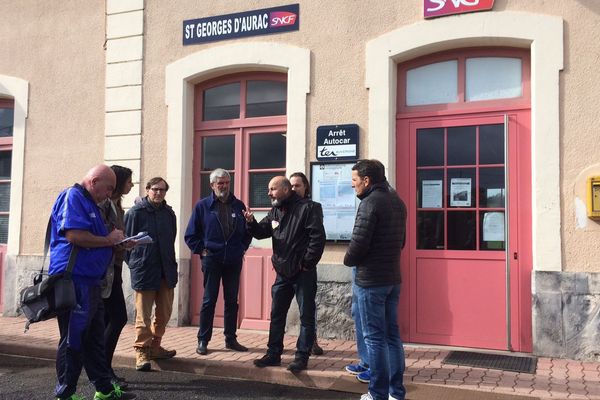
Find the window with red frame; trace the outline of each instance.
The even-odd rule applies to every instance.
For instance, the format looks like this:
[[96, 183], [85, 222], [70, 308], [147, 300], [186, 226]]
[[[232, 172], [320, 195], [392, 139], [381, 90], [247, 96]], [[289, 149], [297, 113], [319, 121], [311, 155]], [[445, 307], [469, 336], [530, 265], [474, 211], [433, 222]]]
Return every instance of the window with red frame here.
[[286, 75], [275, 73], [251, 73], [231, 76], [214, 80], [198, 86], [196, 90], [196, 156], [199, 161], [200, 187], [200, 196], [203, 197], [211, 193], [209, 178], [210, 172], [216, 168], [223, 168], [229, 171], [232, 179], [230, 189], [251, 208], [269, 208], [271, 205], [266, 193], [267, 184], [273, 176], [285, 173], [287, 87]]
[[11, 173], [12, 151], [12, 142], [14, 118], [14, 110], [13, 101], [0, 99], [0, 244], [6, 244], [8, 240], [8, 228], [9, 216], [10, 194]]

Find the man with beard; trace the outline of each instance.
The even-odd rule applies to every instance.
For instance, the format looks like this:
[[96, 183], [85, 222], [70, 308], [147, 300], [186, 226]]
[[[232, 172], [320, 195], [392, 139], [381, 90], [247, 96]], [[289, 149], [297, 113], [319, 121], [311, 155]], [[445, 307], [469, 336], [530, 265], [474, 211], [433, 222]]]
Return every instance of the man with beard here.
[[208, 351], [207, 346], [212, 337], [214, 314], [221, 281], [224, 293], [224, 324], [225, 348], [242, 352], [249, 350], [237, 341], [238, 293], [243, 257], [252, 239], [246, 230], [244, 215], [246, 208], [243, 202], [237, 199], [230, 191], [231, 176], [227, 171], [219, 168], [214, 170], [210, 175], [211, 194], [197, 202], [185, 233], [185, 241], [193, 253], [200, 255], [202, 264], [204, 293], [200, 316], [200, 327], [198, 333], [198, 346], [196, 352], [201, 355], [206, 355]]
[[315, 336], [315, 298], [317, 287], [317, 272], [316, 267], [323, 253], [326, 239], [321, 207], [316, 207], [314, 202], [295, 193], [289, 180], [283, 176], [275, 176], [268, 184], [268, 194], [273, 207], [261, 221], [257, 222], [251, 212], [246, 212], [245, 216], [250, 233], [257, 239], [272, 237], [272, 263], [277, 275], [272, 287], [272, 306], [267, 355], [253, 362], [259, 368], [280, 365], [287, 314], [292, 300], [295, 294], [299, 309], [301, 326], [296, 346], [295, 360], [286, 367], [293, 373], [306, 369]]

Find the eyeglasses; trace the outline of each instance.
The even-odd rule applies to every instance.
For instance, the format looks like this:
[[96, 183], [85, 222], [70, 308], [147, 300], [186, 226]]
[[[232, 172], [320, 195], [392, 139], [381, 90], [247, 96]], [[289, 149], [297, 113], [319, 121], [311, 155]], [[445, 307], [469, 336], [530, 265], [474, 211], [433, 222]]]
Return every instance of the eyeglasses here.
[[152, 187], [151, 189], [150, 187], [150, 190], [156, 193], [157, 192], [165, 192], [168, 190], [165, 188], [156, 188]]

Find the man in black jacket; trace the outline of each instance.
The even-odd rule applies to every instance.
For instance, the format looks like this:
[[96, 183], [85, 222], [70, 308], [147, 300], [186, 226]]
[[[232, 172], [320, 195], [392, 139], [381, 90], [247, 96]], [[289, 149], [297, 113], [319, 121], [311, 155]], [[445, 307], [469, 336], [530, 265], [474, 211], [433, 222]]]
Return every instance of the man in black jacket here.
[[296, 346], [295, 360], [287, 366], [289, 371], [296, 372], [306, 369], [315, 334], [315, 299], [317, 287], [317, 274], [316, 267], [323, 253], [325, 244], [325, 233], [321, 207], [308, 199], [299, 197], [292, 189], [290, 181], [283, 176], [276, 176], [269, 182], [268, 193], [273, 207], [265, 218], [258, 223], [251, 212], [246, 211], [245, 215], [249, 231], [255, 238], [260, 239], [271, 237], [273, 250], [272, 263], [277, 274], [276, 279], [272, 287], [272, 307], [267, 355], [253, 362], [257, 367], [280, 366], [287, 312], [295, 294], [299, 309], [301, 326]]
[[368, 351], [370, 373], [369, 392], [361, 397], [361, 400], [371, 400], [404, 399], [406, 392], [403, 383], [403, 374], [405, 367], [405, 358], [397, 320], [401, 278], [400, 273], [400, 256], [405, 240], [406, 206], [386, 181], [383, 164], [376, 160], [360, 160], [352, 168], [352, 185], [358, 197], [361, 201], [357, 213], [351, 241], [344, 258], [344, 264], [348, 266], [356, 266], [355, 286], [363, 332]]

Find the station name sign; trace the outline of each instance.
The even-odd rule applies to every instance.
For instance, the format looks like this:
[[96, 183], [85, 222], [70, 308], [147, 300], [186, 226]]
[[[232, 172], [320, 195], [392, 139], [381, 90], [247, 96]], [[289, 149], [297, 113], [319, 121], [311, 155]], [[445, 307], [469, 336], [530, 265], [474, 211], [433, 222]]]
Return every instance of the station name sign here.
[[244, 37], [271, 34], [299, 30], [299, 3], [290, 5], [231, 14], [188, 20], [183, 21], [183, 45], [188, 45]]
[[466, 13], [480, 11], [490, 10], [493, 8], [494, 0], [424, 0], [424, 18], [430, 18], [448, 15]]
[[354, 160], [358, 158], [359, 128], [357, 124], [348, 124], [346, 125], [337, 125], [319, 126], [317, 129], [317, 153], [316, 157], [318, 161], [329, 161]]

